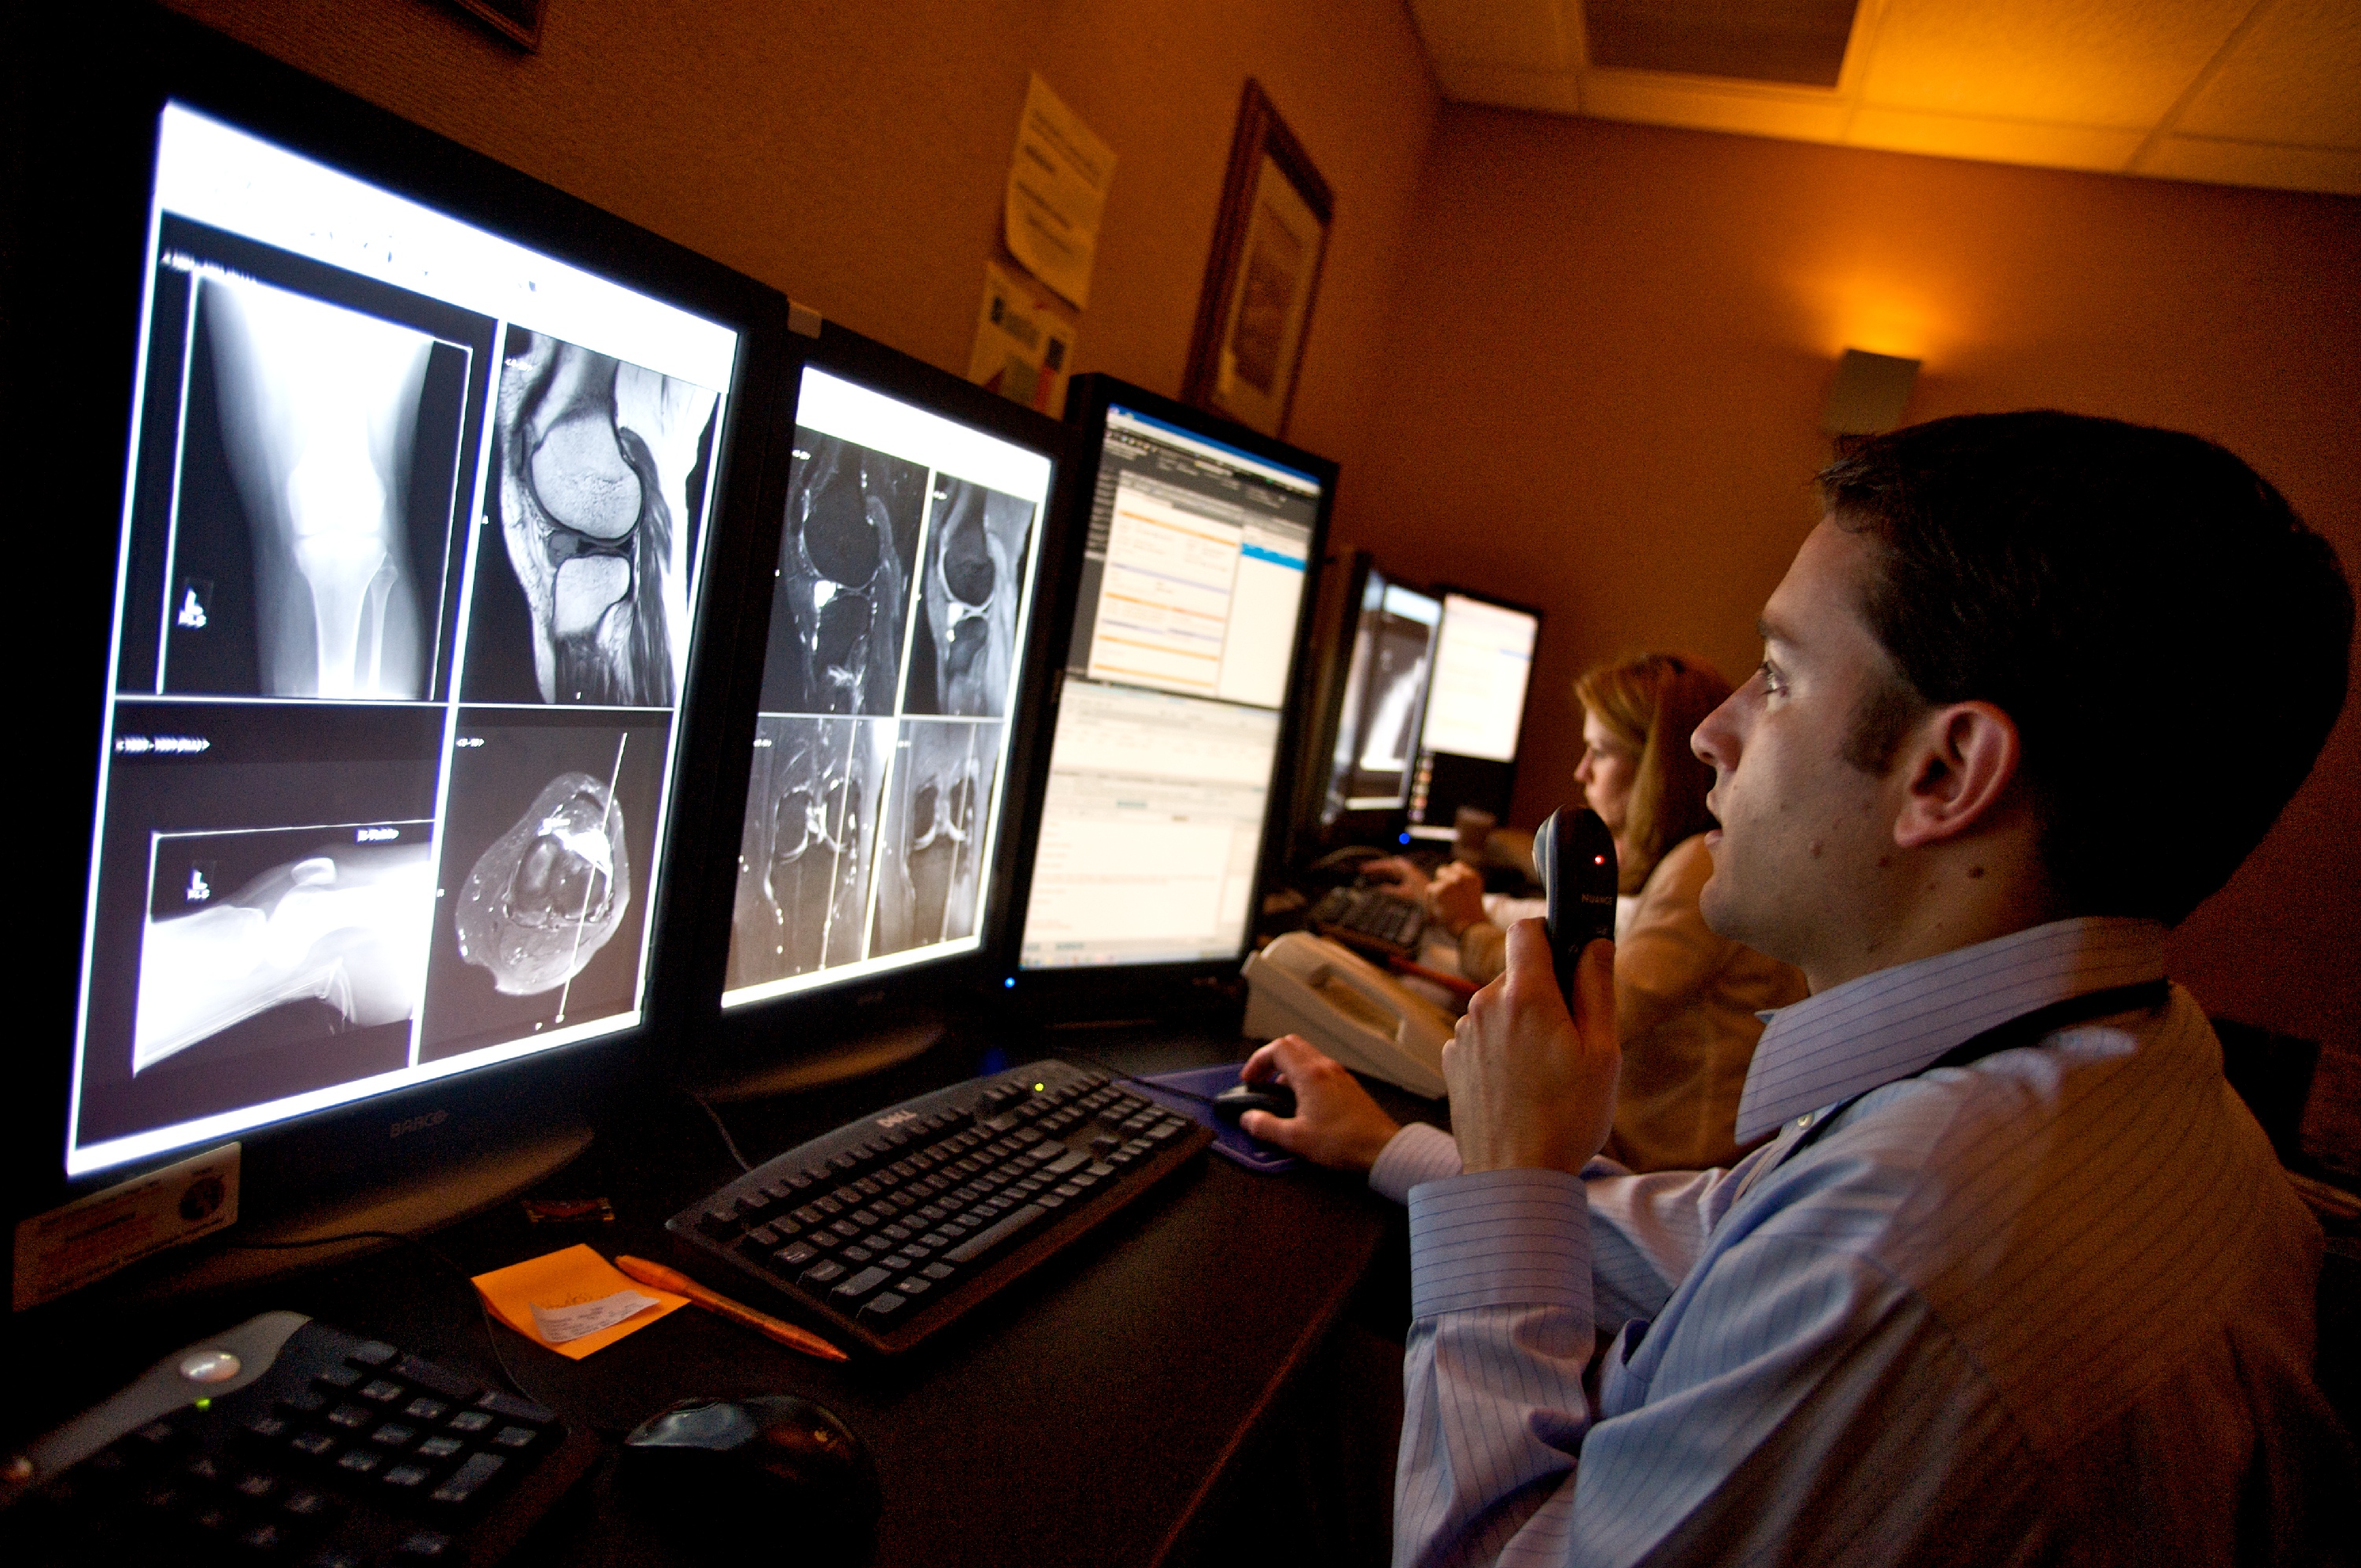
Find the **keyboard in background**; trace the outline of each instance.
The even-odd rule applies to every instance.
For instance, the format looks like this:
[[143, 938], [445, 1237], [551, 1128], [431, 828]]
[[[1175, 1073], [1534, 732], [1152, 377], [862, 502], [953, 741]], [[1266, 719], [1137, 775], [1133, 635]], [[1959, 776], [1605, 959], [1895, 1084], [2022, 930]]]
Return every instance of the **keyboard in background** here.
[[1079, 1239], [1189, 1161], [1213, 1141], [1206, 1129], [1111, 1082], [1105, 1074], [1046, 1059], [910, 1099], [785, 1151], [668, 1221], [669, 1231], [788, 1295], [824, 1332], [884, 1354], [906, 1352]]
[[1374, 888], [1337, 887], [1323, 895], [1307, 918], [1319, 934], [1386, 956], [1416, 957], [1427, 920], [1421, 904]]
[[291, 1312], [269, 1312], [172, 1354], [116, 1395], [51, 1433], [28, 1451], [30, 1475], [0, 1482], [0, 1557], [17, 1568], [101, 1563], [279, 1562], [308, 1568], [376, 1568], [377, 1564], [495, 1563], [592, 1467], [599, 1449], [589, 1433], [569, 1431], [552, 1411], [376, 1341], [357, 1337]]

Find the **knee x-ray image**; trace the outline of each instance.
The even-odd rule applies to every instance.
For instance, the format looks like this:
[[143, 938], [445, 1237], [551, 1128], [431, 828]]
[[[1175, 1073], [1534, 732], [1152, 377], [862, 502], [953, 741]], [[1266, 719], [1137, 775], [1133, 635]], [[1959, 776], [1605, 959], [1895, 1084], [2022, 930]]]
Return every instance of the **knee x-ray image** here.
[[459, 951], [466, 961], [489, 971], [497, 990], [510, 995], [533, 995], [556, 989], [577, 975], [614, 935], [631, 901], [631, 877], [621, 806], [606, 783], [577, 771], [552, 778], [516, 823], [478, 858], [459, 894], [455, 917]]
[[894, 722], [836, 718], [765, 717], [758, 721], [734, 910], [729, 982], [733, 988], [754, 985], [859, 959], [864, 956], [868, 901], [876, 849], [878, 801], [893, 755]]
[[[220, 862], [205, 845], [157, 857], [174, 884], [152, 902], [141, 945], [132, 1066], [135, 1075], [257, 1014], [293, 1002], [324, 1001], [352, 1028], [398, 1022], [411, 1017], [422, 992], [434, 900], [433, 850], [429, 843], [357, 844], [349, 832], [248, 880], [231, 893], [213, 886]], [[151, 911], [177, 903], [192, 912], [159, 916]], [[283, 840], [284, 832], [231, 836]]]
[[1008, 708], [1019, 599], [1024, 588], [1027, 550], [1035, 510], [1034, 503], [963, 480], [938, 476], [923, 554], [919, 625], [914, 632], [906, 703], [907, 712], [991, 718], [1005, 717]]
[[873, 955], [907, 950], [972, 935], [976, 931], [985, 827], [996, 771], [1002, 725], [995, 723], [906, 720], [879, 840]]
[[761, 708], [767, 712], [885, 716], [895, 709], [912, 576], [926, 496], [927, 470], [918, 465], [807, 429], [798, 429], [782, 544]]
[[[413, 699], [423, 695], [438, 582], [416, 582], [408, 514], [420, 400], [434, 341], [425, 334], [366, 314], [250, 280], [209, 276], [198, 286], [197, 309], [208, 342], [221, 440], [250, 535], [253, 582], [232, 596], [249, 605], [262, 696]], [[214, 584], [176, 568], [168, 634], [186, 642], [205, 632], [224, 633]], [[428, 444], [447, 457], [452, 434], [436, 431]]]
[[[524, 601], [522, 627], [493, 610], [500, 597], [480, 593], [474, 638], [528, 642], [533, 683], [543, 702], [655, 707], [672, 705], [686, 670], [689, 572], [719, 396], [708, 390], [521, 327], [509, 333], [497, 411], [498, 513], [507, 560]], [[486, 700], [529, 699], [529, 693], [491, 689], [500, 682], [470, 677], [469, 696]], [[496, 567], [479, 559], [478, 574]]]

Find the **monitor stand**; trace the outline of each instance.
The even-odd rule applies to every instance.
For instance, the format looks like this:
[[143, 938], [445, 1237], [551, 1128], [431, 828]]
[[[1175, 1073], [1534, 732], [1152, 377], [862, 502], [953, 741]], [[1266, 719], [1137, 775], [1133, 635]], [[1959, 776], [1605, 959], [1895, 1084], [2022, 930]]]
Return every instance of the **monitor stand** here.
[[356, 1233], [382, 1231], [412, 1237], [464, 1221], [529, 1190], [584, 1154], [593, 1140], [588, 1124], [571, 1121], [522, 1138], [504, 1138], [492, 1147], [436, 1157], [433, 1179], [422, 1180], [414, 1169], [261, 1214], [248, 1214], [221, 1234], [219, 1246], [184, 1261], [169, 1253], [133, 1271], [118, 1290], [100, 1288], [127, 1305], [257, 1286], [337, 1264], [396, 1244], [381, 1236], [357, 1236]]

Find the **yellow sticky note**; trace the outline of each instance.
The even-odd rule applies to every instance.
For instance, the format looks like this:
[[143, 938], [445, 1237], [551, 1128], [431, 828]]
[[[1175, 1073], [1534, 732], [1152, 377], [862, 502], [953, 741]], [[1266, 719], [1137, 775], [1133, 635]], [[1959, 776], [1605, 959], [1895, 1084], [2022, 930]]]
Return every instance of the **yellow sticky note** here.
[[[473, 1281], [493, 1312], [512, 1328], [561, 1354], [578, 1360], [687, 1304], [686, 1298], [629, 1279], [588, 1245], [579, 1245], [474, 1277]], [[654, 1299], [654, 1303], [611, 1325], [560, 1343], [551, 1343], [536, 1328], [534, 1308], [545, 1314], [602, 1301], [626, 1291]]]

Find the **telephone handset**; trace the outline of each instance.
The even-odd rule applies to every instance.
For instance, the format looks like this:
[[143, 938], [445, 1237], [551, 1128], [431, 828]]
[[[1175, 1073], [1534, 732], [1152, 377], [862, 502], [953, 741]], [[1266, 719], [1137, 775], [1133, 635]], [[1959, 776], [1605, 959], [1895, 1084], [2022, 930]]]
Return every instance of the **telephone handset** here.
[[1593, 939], [1613, 939], [1620, 870], [1612, 835], [1597, 813], [1586, 807], [1561, 807], [1545, 819], [1534, 838], [1534, 861], [1544, 889], [1550, 945], [1556, 976], [1570, 1012], [1574, 1009], [1575, 968], [1584, 948]]
[[1452, 1037], [1456, 1022], [1445, 1009], [1413, 993], [1362, 957], [1333, 941], [1301, 931], [1285, 934], [1246, 959], [1244, 973], [1250, 988], [1244, 1031], [1258, 1041], [1289, 1033], [1299, 1035], [1340, 1063], [1433, 1100], [1447, 1092], [1441, 1067], [1442, 1047]]

